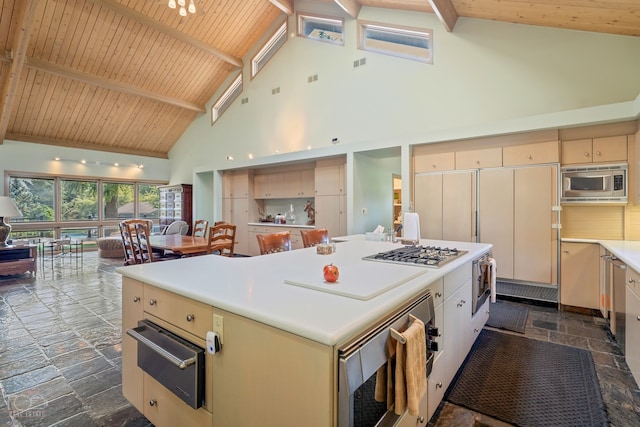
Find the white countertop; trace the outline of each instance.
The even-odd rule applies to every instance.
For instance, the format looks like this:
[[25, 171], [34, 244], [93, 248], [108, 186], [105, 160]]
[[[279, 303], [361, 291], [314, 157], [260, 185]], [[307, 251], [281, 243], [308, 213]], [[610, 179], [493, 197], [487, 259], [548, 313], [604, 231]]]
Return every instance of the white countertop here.
[[267, 222], [252, 222], [247, 224], [250, 226], [261, 226], [280, 227], [295, 228], [316, 229], [315, 225], [295, 224], [278, 224]]
[[[453, 247], [470, 252], [438, 268], [424, 268], [425, 273], [410, 278], [417, 267], [395, 265], [361, 260], [361, 257], [403, 246], [395, 243], [355, 240], [336, 244], [337, 251], [330, 255], [317, 255], [315, 247], [261, 256], [228, 258], [215, 255], [209, 255], [117, 268], [118, 273], [210, 305], [272, 326], [327, 345], [334, 345], [360, 331], [373, 321], [388, 313], [420, 293], [436, 279], [488, 251], [492, 245], [471, 243], [424, 240], [420, 244]], [[413, 273], [401, 274], [406, 281], [367, 300], [362, 300], [284, 283], [302, 272], [308, 275], [311, 281], [318, 281], [322, 276], [322, 267], [330, 262], [339, 267], [343, 285], [355, 285], [379, 282], [380, 268], [387, 267], [391, 270], [406, 268]], [[359, 277], [354, 279], [356, 271]]]
[[561, 242], [590, 243], [599, 244], [613, 254], [627, 265], [638, 272], [640, 272], [640, 241], [628, 240], [603, 240], [591, 239], [569, 238], [562, 238]]

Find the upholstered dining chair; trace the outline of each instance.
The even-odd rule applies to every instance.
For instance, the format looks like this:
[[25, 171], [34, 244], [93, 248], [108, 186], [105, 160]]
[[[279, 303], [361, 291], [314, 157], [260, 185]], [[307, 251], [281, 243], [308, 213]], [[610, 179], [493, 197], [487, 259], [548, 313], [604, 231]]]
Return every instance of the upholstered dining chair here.
[[197, 237], [207, 237], [208, 226], [209, 222], [206, 220], [202, 220], [202, 219], [196, 221], [193, 228], [192, 236]]
[[163, 230], [162, 234], [167, 235], [178, 234], [183, 235], [187, 235], [189, 229], [189, 225], [186, 221], [178, 220], [174, 221], [170, 224]]
[[291, 242], [290, 231], [282, 232], [267, 234], [256, 234], [260, 250], [261, 255], [269, 254], [278, 252], [291, 251]]
[[327, 229], [319, 228], [321, 229], [301, 229], [300, 231], [303, 243], [303, 247], [307, 248], [316, 246], [318, 244], [325, 243], [329, 243], [329, 234]]
[[219, 254], [224, 256], [233, 257], [234, 253], [235, 240], [236, 236], [236, 225], [231, 224], [224, 222], [210, 227], [207, 254], [210, 254], [215, 252], [219, 252]]

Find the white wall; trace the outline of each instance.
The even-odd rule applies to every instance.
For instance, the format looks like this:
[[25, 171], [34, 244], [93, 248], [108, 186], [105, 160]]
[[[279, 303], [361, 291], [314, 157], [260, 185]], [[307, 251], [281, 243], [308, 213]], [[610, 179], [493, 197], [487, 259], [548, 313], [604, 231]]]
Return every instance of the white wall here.
[[[5, 140], [0, 147], [0, 171], [5, 172], [0, 175], [0, 195], [4, 195], [6, 185], [4, 173], [12, 171], [76, 176], [83, 177], [101, 177], [119, 179], [129, 179], [168, 182], [170, 174], [170, 160], [153, 158], [70, 148]], [[142, 169], [132, 166], [140, 164], [145, 165]], [[63, 161], [55, 161], [54, 157], [60, 157]], [[87, 164], [79, 163], [82, 159], [87, 160]], [[117, 162], [122, 166], [116, 167], [112, 165]]]
[[[385, 147], [563, 126], [570, 126], [605, 120], [624, 120], [639, 112], [637, 97], [640, 92], [640, 38], [609, 35], [461, 18], [452, 33], [447, 33], [434, 15], [363, 7], [359, 19], [431, 28], [434, 34], [434, 63], [430, 65], [358, 50], [356, 46], [356, 21], [345, 16], [346, 46], [337, 46], [295, 37], [295, 16], [289, 18], [290, 39], [253, 81], [248, 73], [251, 56], [245, 57], [244, 90], [240, 97], [250, 101], [242, 106], [239, 98], [212, 127], [208, 113], [196, 120], [171, 151], [171, 183], [192, 182], [194, 170], [214, 170], [279, 161], [276, 151], [306, 158], [316, 155], [315, 148], [330, 153], [343, 153], [368, 147]], [[344, 16], [341, 10], [332, 3], [297, 1], [296, 8], [302, 11], [316, 11], [325, 15]], [[353, 70], [353, 60], [367, 57], [367, 66]], [[318, 81], [309, 84], [306, 77], [318, 73]], [[280, 87], [279, 95], [270, 94], [274, 87]], [[330, 144], [333, 137], [340, 138], [340, 144]], [[235, 157], [233, 163], [224, 159], [229, 155]], [[255, 156], [254, 160], [247, 159], [250, 152]]]

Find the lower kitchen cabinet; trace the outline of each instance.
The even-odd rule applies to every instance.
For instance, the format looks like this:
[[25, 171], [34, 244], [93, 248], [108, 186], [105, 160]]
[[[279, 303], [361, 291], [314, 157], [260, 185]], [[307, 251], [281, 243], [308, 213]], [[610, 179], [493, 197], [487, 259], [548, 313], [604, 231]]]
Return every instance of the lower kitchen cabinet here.
[[189, 406], [148, 374], [138, 367], [138, 342], [126, 333], [128, 329], [137, 327], [140, 320], [147, 319], [198, 346], [206, 348], [206, 331], [213, 329], [213, 311], [211, 307], [189, 299], [129, 278], [123, 278], [122, 295], [122, 390], [124, 397], [157, 427], [183, 425], [212, 426], [212, 416], [211, 411], [213, 399], [212, 388], [213, 384], [212, 369], [213, 356], [205, 352], [205, 391], [204, 406], [196, 410]]
[[[626, 285], [626, 315], [625, 322], [626, 324], [625, 359], [634, 378], [637, 384], [640, 384], [640, 345], [637, 343], [640, 343], [640, 291], [638, 282]], [[636, 291], [633, 290], [635, 286]]]
[[560, 303], [564, 305], [595, 309], [599, 309], [600, 277], [600, 245], [595, 243], [561, 242], [561, 269], [560, 292]]

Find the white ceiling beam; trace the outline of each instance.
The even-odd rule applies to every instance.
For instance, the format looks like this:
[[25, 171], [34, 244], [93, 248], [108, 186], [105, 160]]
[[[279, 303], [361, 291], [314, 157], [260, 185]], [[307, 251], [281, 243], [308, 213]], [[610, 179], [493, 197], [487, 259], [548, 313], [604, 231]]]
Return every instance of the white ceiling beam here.
[[448, 32], [452, 32], [458, 18], [458, 14], [451, 0], [428, 0], [432, 8], [437, 16]]
[[294, 0], [269, 0], [272, 4], [279, 8], [279, 9], [285, 13], [290, 16], [294, 14]]
[[168, 35], [183, 42], [206, 52], [221, 59], [226, 62], [242, 69], [243, 65], [242, 60], [206, 44], [185, 34], [178, 30], [154, 20], [146, 15], [129, 8], [114, 0], [88, 0], [100, 6], [111, 10], [119, 14], [141, 23], [148, 27]]
[[16, 33], [14, 39], [14, 43], [11, 47], [11, 64], [8, 72], [0, 90], [0, 145], [4, 141], [15, 99], [18, 85], [24, 64], [29, 39], [34, 23], [37, 7], [40, 0], [25, 0], [14, 2], [14, 11]]
[[353, 18], [357, 18], [361, 7], [361, 4], [356, 0], [334, 0], [334, 2], [344, 10], [348, 14]]

